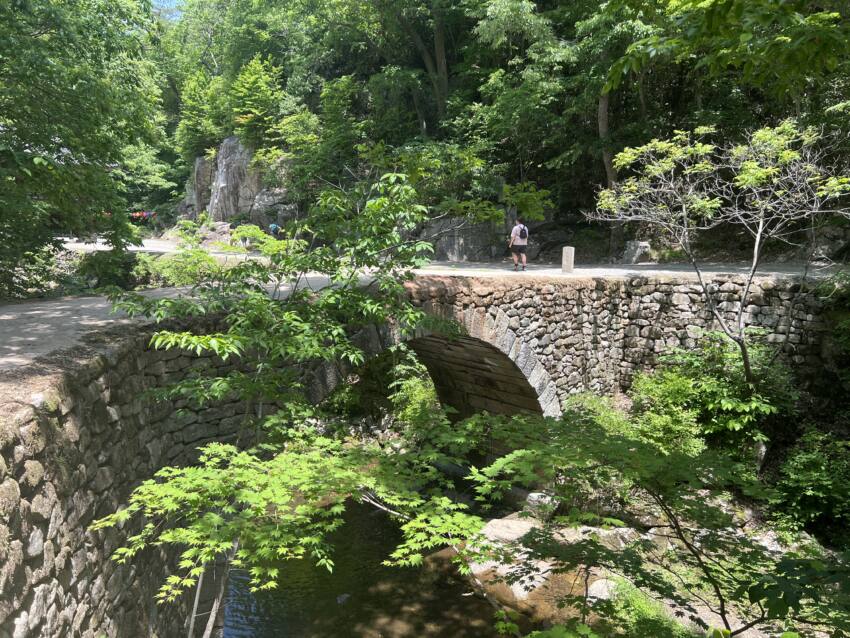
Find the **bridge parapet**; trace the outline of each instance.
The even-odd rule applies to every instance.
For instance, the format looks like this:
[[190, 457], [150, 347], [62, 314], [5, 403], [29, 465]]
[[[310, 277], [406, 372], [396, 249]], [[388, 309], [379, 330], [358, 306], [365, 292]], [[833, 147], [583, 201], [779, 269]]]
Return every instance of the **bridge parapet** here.
[[[469, 336], [486, 342], [510, 357], [537, 391], [543, 411], [551, 415], [568, 395], [586, 390], [607, 393], [628, 387], [636, 371], [654, 367], [659, 355], [675, 347], [693, 348], [702, 332], [719, 329], [706, 304], [700, 285], [690, 276], [673, 277], [571, 278], [559, 277], [515, 277], [493, 278], [426, 276], [409, 283], [407, 289], [415, 303], [440, 316], [454, 318], [467, 329]], [[767, 330], [769, 340], [783, 345], [786, 359], [794, 366], [817, 370], [821, 361], [821, 339], [826, 326], [819, 315], [822, 305], [815, 295], [800, 291], [799, 284], [789, 278], [768, 277], [757, 279], [744, 312], [745, 324]], [[720, 309], [730, 321], [740, 307], [744, 281], [743, 276], [716, 276], [711, 279]]]

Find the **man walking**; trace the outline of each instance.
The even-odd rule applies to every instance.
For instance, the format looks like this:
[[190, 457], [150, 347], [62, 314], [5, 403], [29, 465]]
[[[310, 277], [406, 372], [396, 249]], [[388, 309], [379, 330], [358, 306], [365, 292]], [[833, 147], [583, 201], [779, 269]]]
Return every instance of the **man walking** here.
[[509, 244], [514, 264], [514, 271], [518, 270], [518, 264], [521, 256], [522, 270], [526, 271], [526, 262], [527, 258], [526, 253], [529, 233], [527, 227], [523, 224], [522, 219], [518, 217], [516, 223], [511, 232]]

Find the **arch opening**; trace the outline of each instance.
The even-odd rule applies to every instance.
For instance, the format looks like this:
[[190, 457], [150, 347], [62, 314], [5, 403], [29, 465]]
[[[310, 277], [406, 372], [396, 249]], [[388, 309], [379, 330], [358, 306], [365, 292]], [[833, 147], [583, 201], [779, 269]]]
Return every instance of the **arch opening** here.
[[464, 418], [485, 410], [491, 413], [509, 415], [523, 412], [544, 415], [544, 410], [537, 392], [516, 364], [509, 357], [487, 342], [467, 336], [449, 338], [433, 335], [414, 338], [407, 343], [427, 369], [433, 381], [441, 403], [457, 410], [457, 418]]

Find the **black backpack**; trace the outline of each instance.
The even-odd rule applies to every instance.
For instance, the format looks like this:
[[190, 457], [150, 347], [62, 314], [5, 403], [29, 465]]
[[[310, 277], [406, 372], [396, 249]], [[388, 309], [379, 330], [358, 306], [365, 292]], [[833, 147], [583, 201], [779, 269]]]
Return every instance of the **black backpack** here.
[[527, 228], [523, 225], [522, 224], [519, 234], [519, 238], [524, 239], [526, 239], [528, 236]]

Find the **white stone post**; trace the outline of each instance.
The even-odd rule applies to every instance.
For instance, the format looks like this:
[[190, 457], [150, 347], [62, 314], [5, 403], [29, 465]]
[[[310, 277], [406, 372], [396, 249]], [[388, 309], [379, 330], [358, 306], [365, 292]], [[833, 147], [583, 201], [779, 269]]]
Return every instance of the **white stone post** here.
[[562, 250], [562, 273], [569, 273], [573, 272], [574, 266], [574, 260], [575, 248], [570, 246], [564, 246]]

